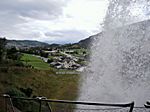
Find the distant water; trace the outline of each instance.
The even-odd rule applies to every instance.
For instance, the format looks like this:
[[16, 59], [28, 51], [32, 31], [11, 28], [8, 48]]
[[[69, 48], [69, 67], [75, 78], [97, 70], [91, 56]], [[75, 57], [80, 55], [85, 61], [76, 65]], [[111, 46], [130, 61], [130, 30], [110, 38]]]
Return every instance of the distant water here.
[[83, 81], [82, 86], [80, 90], [79, 100], [90, 101], [119, 103], [135, 101], [137, 106], [142, 106], [148, 100], [150, 100], [150, 20], [149, 22], [150, 2], [147, 0], [110, 0], [108, 10], [104, 22], [103, 33], [98, 39], [93, 42], [91, 60], [89, 66], [87, 70], [83, 75]]

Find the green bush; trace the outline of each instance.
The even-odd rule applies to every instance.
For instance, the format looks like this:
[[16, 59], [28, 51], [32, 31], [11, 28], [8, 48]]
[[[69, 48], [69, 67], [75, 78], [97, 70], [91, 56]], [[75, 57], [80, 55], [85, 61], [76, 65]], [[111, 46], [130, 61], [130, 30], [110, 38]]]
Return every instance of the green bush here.
[[15, 65], [14, 63], [15, 66], [24, 67], [24, 66], [23, 62], [19, 61], [15, 61]]
[[32, 93], [33, 90], [31, 88], [23, 89], [25, 88], [20, 88], [20, 89], [27, 97], [31, 97]]
[[7, 90], [6, 94], [9, 94], [10, 96], [21, 97], [25, 97], [25, 94], [16, 88], [9, 88], [11, 89]]
[[[18, 99], [13, 99], [12, 102], [13, 100], [13, 105], [17, 108], [22, 111], [31, 111], [32, 109], [32, 112], [36, 112], [37, 111], [36, 107], [37, 108], [39, 104], [37, 102], [24, 100]], [[5, 93], [8, 94], [12, 97], [26, 97], [26, 96], [23, 92], [16, 88], [12, 88], [8, 90], [9, 91]], [[23, 90], [27, 90], [25, 91], [28, 92], [29, 91], [31, 95], [31, 93], [32, 89], [28, 88]], [[29, 95], [27, 93], [25, 94]]]

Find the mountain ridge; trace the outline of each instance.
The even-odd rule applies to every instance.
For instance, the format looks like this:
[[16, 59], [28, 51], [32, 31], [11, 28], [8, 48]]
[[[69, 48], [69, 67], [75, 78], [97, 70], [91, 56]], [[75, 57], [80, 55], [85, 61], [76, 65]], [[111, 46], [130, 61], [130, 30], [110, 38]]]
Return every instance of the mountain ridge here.
[[[7, 47], [10, 48], [12, 47], [23, 48], [37, 47], [41, 47], [52, 46], [52, 47], [55, 46], [58, 47], [56, 46], [61, 46], [61, 44], [53, 43], [54, 44], [49, 44], [45, 42], [41, 42], [36, 40], [7, 40]], [[79, 41], [79, 42], [71, 44], [72, 45], [78, 45], [82, 47], [87, 48], [91, 45], [91, 41], [94, 40], [92, 38], [98, 34], [94, 35]], [[68, 44], [63, 44], [66, 45]]]
[[50, 45], [47, 43], [34, 40], [7, 40], [7, 47], [16, 47], [20, 48], [33, 47], [44, 47]]

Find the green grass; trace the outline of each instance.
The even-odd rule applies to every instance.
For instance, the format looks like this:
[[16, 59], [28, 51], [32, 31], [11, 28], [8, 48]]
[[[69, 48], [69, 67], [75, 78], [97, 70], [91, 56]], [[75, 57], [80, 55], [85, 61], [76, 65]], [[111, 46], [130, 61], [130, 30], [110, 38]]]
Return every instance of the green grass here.
[[77, 54], [75, 53], [72, 54], [73, 56], [80, 57], [84, 55], [87, 55], [88, 54], [88, 50], [83, 48], [81, 49], [73, 49], [74, 52], [77, 52]]
[[[20, 89], [21, 88], [28, 89], [26, 88], [31, 88], [33, 91], [31, 97], [36, 96], [44, 96], [48, 98], [49, 99], [71, 100], [75, 100], [76, 99], [78, 95], [79, 77], [81, 75], [75, 74], [58, 74], [54, 73], [58, 70], [55, 71], [50, 68], [49, 65], [42, 60], [36, 57], [29, 54], [23, 54], [22, 58], [21, 59], [22, 62], [28, 65], [31, 65], [35, 68], [29, 68], [22, 66], [23, 67], [18, 67], [12, 64], [13, 65], [9, 65], [9, 63], [8, 63], [4, 65], [1, 64], [0, 67], [0, 93], [5, 93], [12, 89], [15, 90], [22, 92]], [[0, 100], [0, 108], [2, 103]], [[63, 72], [65, 71], [60, 71]]]
[[79, 75], [75, 74], [69, 75], [71, 74], [55, 74], [51, 71], [46, 71], [33, 69], [29, 68], [15, 67], [10, 67], [12, 68], [8, 68], [8, 70], [4, 72], [0, 71], [0, 91], [1, 93], [6, 91], [7, 89], [12, 88], [18, 88], [16, 89], [23, 88], [27, 88], [29, 87], [33, 89], [33, 95], [40, 96], [44, 96], [48, 98], [55, 99], [61, 99], [74, 100], [77, 95], [78, 87], [78, 83]]
[[75, 74], [56, 74], [49, 70], [38, 70], [29, 68], [19, 67], [10, 67], [6, 69], [8, 70], [3, 70], [2, 72], [0, 68], [0, 93], [4, 93], [12, 89], [16, 89], [20, 92], [20, 88], [31, 88], [33, 91], [32, 96], [44, 96], [48, 98], [48, 99], [52, 99], [69, 100], [74, 100], [77, 98], [78, 94], [79, 75]]
[[30, 54], [27, 54], [23, 53], [23, 55], [21, 59], [21, 61], [25, 64], [33, 66], [35, 69], [44, 70], [50, 70], [50, 67], [48, 63], [46, 63], [41, 59], [37, 57]]

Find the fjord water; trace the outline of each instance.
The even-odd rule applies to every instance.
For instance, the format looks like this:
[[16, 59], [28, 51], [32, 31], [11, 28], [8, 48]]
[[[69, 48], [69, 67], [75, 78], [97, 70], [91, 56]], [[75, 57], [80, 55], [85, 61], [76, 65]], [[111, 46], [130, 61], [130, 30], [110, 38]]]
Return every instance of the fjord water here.
[[91, 53], [92, 51], [90, 62], [88, 68], [84, 74], [82, 78], [83, 80], [78, 100], [87, 101], [101, 102], [112, 103], [121, 103], [135, 101], [137, 106], [142, 106], [148, 100], [150, 100], [150, 23], [149, 18], [150, 2], [147, 0], [110, 0], [108, 10], [104, 22], [103, 32], [99, 34], [99, 38], [93, 41], [93, 46], [91, 46]]

